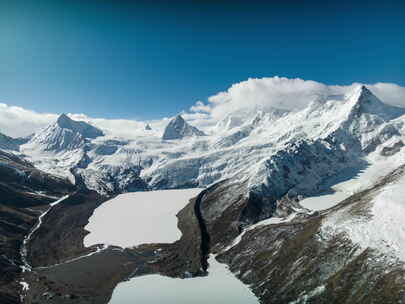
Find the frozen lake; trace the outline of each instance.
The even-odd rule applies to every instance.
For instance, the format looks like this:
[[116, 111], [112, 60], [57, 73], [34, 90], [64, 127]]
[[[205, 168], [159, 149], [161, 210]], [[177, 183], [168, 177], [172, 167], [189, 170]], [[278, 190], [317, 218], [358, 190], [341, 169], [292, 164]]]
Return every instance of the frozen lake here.
[[[85, 227], [90, 233], [85, 239], [85, 245], [102, 244], [117, 245], [123, 247], [129, 247], [145, 243], [171, 243], [181, 238], [181, 233], [177, 227], [177, 219], [176, 215], [183, 207], [187, 205], [190, 199], [198, 195], [202, 189], [194, 188], [195, 189], [153, 191], [122, 194], [98, 207], [90, 219], [89, 224]], [[209, 260], [209, 276], [189, 279], [177, 279], [156, 275], [150, 275], [134, 278], [129, 281], [120, 283], [114, 291], [110, 303], [123, 304], [159, 304], [163, 302], [169, 304], [204, 304], [208, 303], [217, 304], [259, 304], [258, 300], [246, 285], [239, 281], [228, 269], [226, 265], [218, 263], [212, 255]]]
[[181, 237], [181, 233], [177, 226], [177, 219], [176, 214], [190, 202], [188, 200], [196, 196], [203, 189], [197, 188], [192, 189], [174, 190], [148, 191], [122, 194], [104, 203], [99, 207], [95, 211], [89, 220], [89, 224], [84, 228], [91, 232], [85, 237], [84, 242], [86, 247], [96, 244], [101, 244], [114, 245], [124, 247], [131, 247], [146, 243], [171, 243], [177, 240]]
[[259, 304], [258, 300], [246, 285], [239, 281], [228, 269], [226, 265], [218, 263], [212, 255], [209, 260], [209, 275], [206, 277], [187, 279], [175, 279], [157, 275], [151, 275], [134, 278], [126, 282], [120, 283], [114, 291], [110, 304], [132, 304], [136, 302], [138, 304], [159, 304], [163, 303], [170, 304], [205, 304], [209, 303], [214, 304]]

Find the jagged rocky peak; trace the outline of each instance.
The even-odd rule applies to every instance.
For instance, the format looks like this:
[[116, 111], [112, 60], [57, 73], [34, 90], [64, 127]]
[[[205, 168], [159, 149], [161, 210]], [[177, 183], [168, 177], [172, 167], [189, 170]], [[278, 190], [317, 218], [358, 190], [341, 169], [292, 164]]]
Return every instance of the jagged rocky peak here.
[[60, 128], [67, 129], [80, 134], [85, 138], [95, 138], [104, 135], [102, 131], [99, 129], [85, 122], [81, 121], [77, 121], [73, 120], [70, 118], [65, 114], [61, 114], [58, 118], [56, 123]]
[[166, 140], [181, 139], [185, 137], [200, 136], [205, 136], [206, 134], [195, 127], [189, 124], [183, 119], [181, 115], [177, 115], [174, 119], [172, 119], [166, 127], [162, 138], [164, 140]]
[[148, 123], [147, 125], [146, 123], [145, 130], [149, 131], [153, 129], [151, 127]]
[[363, 85], [356, 89], [358, 90], [354, 93], [353, 97], [355, 104], [353, 108], [353, 114], [369, 114], [377, 116], [381, 118], [386, 121], [394, 119], [400, 116], [405, 114], [405, 108], [398, 107], [387, 104], [383, 102], [370, 91], [366, 86]]

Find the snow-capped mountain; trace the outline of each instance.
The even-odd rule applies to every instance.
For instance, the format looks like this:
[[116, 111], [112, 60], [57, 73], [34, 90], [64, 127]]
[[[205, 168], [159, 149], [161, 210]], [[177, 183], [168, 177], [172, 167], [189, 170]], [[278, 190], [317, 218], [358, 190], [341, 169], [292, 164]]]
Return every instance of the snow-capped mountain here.
[[168, 123], [162, 138], [173, 140], [161, 140], [157, 134], [139, 136], [134, 139], [123, 139], [102, 135], [101, 131], [83, 122], [76, 122], [63, 115], [57, 121], [35, 135], [28, 144], [22, 146], [21, 151], [41, 169], [60, 175], [69, 176], [72, 171], [90, 188], [103, 193], [135, 190], [138, 184], [142, 189], [179, 188], [194, 186], [205, 186], [224, 179], [234, 178], [244, 182], [248, 192], [252, 190], [267, 193], [284, 193], [294, 189], [304, 196], [310, 195], [320, 189], [327, 190], [328, 185], [322, 185], [328, 176], [332, 177], [345, 168], [368, 166], [377, 159], [389, 157], [401, 151], [403, 136], [404, 109], [385, 104], [363, 86], [357, 86], [344, 95], [334, 95], [316, 99], [302, 110], [294, 112], [274, 109], [258, 112], [235, 125], [219, 130], [208, 136], [189, 136], [202, 134], [178, 116]]
[[104, 135], [102, 131], [95, 127], [83, 121], [75, 121], [70, 119], [67, 115], [63, 114], [58, 117], [57, 121], [41, 131], [35, 134], [31, 140], [29, 141], [27, 146], [40, 149], [44, 151], [52, 151], [57, 152], [77, 149], [79, 148], [83, 148], [88, 139], [92, 139]]
[[205, 133], [199, 130], [195, 127], [190, 125], [183, 119], [181, 115], [177, 115], [174, 119], [169, 122], [164, 131], [164, 133], [162, 137], [163, 140], [168, 140], [181, 139], [186, 137], [199, 136], [205, 136]]

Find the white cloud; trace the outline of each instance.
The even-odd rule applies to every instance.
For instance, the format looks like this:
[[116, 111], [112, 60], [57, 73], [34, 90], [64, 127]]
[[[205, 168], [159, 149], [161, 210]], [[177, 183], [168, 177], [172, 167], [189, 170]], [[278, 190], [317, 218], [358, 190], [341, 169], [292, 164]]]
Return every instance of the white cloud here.
[[56, 114], [43, 113], [39, 113], [19, 107], [14, 106], [10, 106], [4, 103], [0, 103], [0, 132], [13, 137], [25, 136], [29, 135], [33, 133], [39, 129], [44, 127], [52, 121], [58, 118]]
[[[88, 116], [84, 114], [75, 114], [69, 113], [68, 116], [75, 120], [79, 120], [87, 122], [97, 127], [102, 130], [108, 135], [116, 136], [126, 138], [134, 138], [138, 136], [148, 136], [150, 135], [161, 136], [165, 127], [169, 122], [171, 118], [165, 117], [159, 120], [144, 121], [140, 121], [125, 119], [115, 119], [93, 118]], [[145, 132], [145, 127], [147, 123], [151, 126], [152, 130]], [[195, 114], [190, 114], [191, 119]]]
[[[200, 120], [195, 121], [199, 125], [208, 125], [207, 121], [214, 122], [223, 119], [230, 114], [243, 115], [260, 110], [267, 111], [272, 108], [282, 109], [292, 111], [298, 111], [304, 108], [311, 102], [317, 99], [322, 99], [332, 95], [340, 95], [348, 93], [355, 87], [361, 85], [361, 83], [355, 83], [345, 86], [330, 86], [315, 81], [298, 79], [300, 78], [290, 79], [278, 76], [267, 78], [251, 78], [245, 81], [232, 85], [227, 91], [221, 92], [208, 98], [208, 102], [205, 104], [199, 100], [189, 111], [197, 113], [204, 111], [210, 115], [205, 118], [205, 122]], [[388, 104], [405, 107], [405, 87], [390, 83], [365, 84], [373, 93], [383, 101]]]
[[195, 105], [190, 108], [190, 111], [195, 112], [207, 112], [207, 113], [211, 112], [211, 107], [209, 105], [205, 105], [202, 101], [197, 101]]
[[228, 114], [230, 110], [234, 111], [258, 109], [266, 111], [273, 107], [288, 110], [299, 110], [305, 107], [309, 102], [327, 94], [329, 88], [325, 85], [314, 81], [307, 81], [300, 79], [292, 79], [276, 77], [256, 79], [251, 78], [245, 81], [232, 85], [226, 92], [222, 92], [209, 98], [209, 102], [214, 106], [211, 112], [213, 116], [218, 118]]
[[370, 85], [368, 86], [373, 93], [383, 101], [389, 104], [402, 107], [405, 107], [405, 87], [400, 86], [396, 84], [390, 83], [375, 83], [377, 84]]

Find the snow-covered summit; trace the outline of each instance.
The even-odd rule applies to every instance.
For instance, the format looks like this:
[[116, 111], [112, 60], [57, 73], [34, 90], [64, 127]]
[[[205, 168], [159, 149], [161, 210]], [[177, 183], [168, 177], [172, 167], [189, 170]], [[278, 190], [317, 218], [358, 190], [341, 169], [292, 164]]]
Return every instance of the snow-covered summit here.
[[65, 114], [61, 114], [58, 118], [56, 122], [56, 123], [60, 128], [64, 129], [68, 129], [83, 136], [85, 138], [95, 138], [104, 135], [102, 131], [99, 129], [85, 122], [81, 121], [77, 121], [73, 120], [66, 115]]
[[354, 102], [352, 114], [357, 115], [365, 114], [377, 116], [385, 121], [389, 121], [398, 117], [405, 114], [405, 109], [387, 104], [383, 102], [370, 91], [366, 86], [363, 85], [358, 88], [356, 88], [350, 99]]
[[205, 136], [206, 134], [195, 127], [190, 125], [183, 119], [181, 115], [177, 115], [174, 119], [172, 119], [166, 127], [162, 138], [164, 140], [183, 139], [181, 138], [196, 136]]
[[49, 125], [35, 134], [27, 144], [26, 147], [35, 150], [51, 151], [56, 152], [74, 150], [83, 147], [87, 140], [88, 139], [92, 139], [104, 135], [102, 131], [86, 122], [73, 120], [66, 115], [62, 113], [55, 122]]

